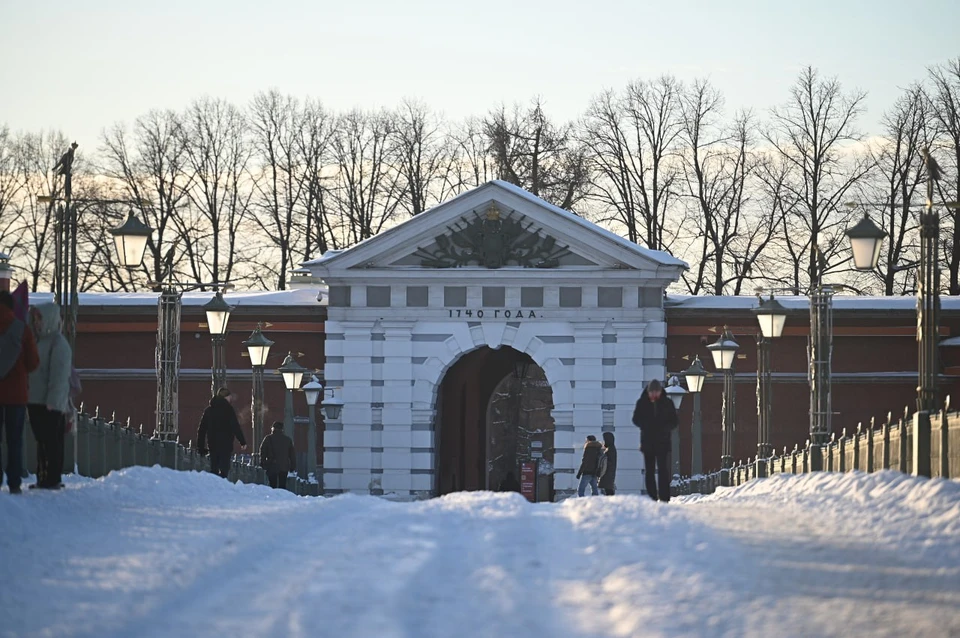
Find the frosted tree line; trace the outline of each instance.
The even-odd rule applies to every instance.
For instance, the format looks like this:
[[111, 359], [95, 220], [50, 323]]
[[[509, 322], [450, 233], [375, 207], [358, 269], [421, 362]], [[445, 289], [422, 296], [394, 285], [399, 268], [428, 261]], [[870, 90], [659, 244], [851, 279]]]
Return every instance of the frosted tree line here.
[[[916, 260], [919, 244], [916, 214], [926, 199], [921, 150], [929, 146], [946, 174], [937, 185], [939, 201], [957, 201], [960, 188], [960, 62], [959, 58], [929, 68], [884, 111], [880, 131], [861, 131], [865, 95], [810, 67], [801, 72], [783, 102], [768, 109], [730, 112], [721, 93], [706, 80], [684, 83], [671, 75], [639, 80], [595, 96], [578, 119], [563, 123], [550, 117], [541, 100], [493, 107], [485, 114], [453, 122], [421, 102], [405, 101], [392, 110], [331, 112], [319, 101], [267, 91], [242, 106], [212, 97], [199, 98], [182, 110], [150, 111], [131, 122], [106, 126], [99, 140], [81, 140], [74, 165], [73, 194], [79, 214], [81, 290], [143, 291], [170, 272], [181, 281], [229, 281], [241, 288], [284, 289], [292, 269], [330, 249], [345, 248], [492, 178], [506, 180], [647, 247], [670, 252], [692, 266], [674, 290], [694, 294], [749, 294], [761, 286], [788, 287], [803, 295], [817, 281], [843, 281], [868, 294], [900, 295], [915, 292], [914, 272], [902, 266]], [[61, 196], [63, 183], [50, 169], [73, 140], [60, 131], [14, 132], [0, 126], [0, 247], [35, 291], [51, 288], [57, 204], [38, 202], [37, 194]], [[843, 231], [865, 212], [888, 233], [877, 273], [854, 273]], [[142, 269], [132, 272], [118, 266], [109, 229], [120, 225], [130, 209], [155, 229]], [[944, 292], [960, 295], [960, 210], [940, 208]]]

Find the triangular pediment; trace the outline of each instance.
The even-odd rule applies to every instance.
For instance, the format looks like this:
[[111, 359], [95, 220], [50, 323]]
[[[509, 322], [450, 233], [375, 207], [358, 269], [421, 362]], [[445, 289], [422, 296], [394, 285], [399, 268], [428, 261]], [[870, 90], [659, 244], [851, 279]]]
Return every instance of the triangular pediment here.
[[535, 269], [540, 272], [569, 271], [639, 270], [660, 278], [676, 279], [687, 264], [667, 254], [643, 248], [573, 214], [550, 204], [515, 186], [497, 180], [460, 195], [346, 250], [329, 253], [303, 265], [319, 277], [326, 277], [356, 269], [391, 271], [466, 269], [470, 270]]
[[599, 266], [598, 262], [585, 257], [558, 240], [534, 221], [514, 210], [502, 210], [499, 204], [493, 201], [485, 209], [472, 211], [439, 230], [434, 238], [410, 253], [385, 265], [433, 268], [483, 267], [496, 268], [513, 266], [531, 268], [555, 268], [567, 266]]

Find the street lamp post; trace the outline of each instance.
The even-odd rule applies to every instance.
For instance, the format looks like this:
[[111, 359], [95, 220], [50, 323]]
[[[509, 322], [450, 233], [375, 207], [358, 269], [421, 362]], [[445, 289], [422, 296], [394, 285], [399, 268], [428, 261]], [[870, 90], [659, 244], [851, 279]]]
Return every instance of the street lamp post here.
[[242, 344], [247, 348], [252, 368], [253, 383], [252, 404], [252, 412], [251, 417], [252, 421], [253, 447], [252, 454], [255, 466], [259, 466], [259, 451], [263, 436], [264, 367], [268, 358], [270, 349], [274, 342], [266, 338], [262, 332], [262, 324], [258, 324], [253, 334]]
[[702, 429], [700, 400], [701, 402], [701, 390], [707, 374], [698, 356], [696, 356], [692, 364], [684, 373], [689, 391], [693, 396], [692, 446], [691, 463], [691, 476], [701, 475], [703, 471], [702, 460]]
[[311, 375], [310, 380], [302, 387], [308, 407], [309, 427], [308, 436], [307, 465], [301, 474], [301, 478], [306, 478], [312, 474], [316, 475], [316, 453], [317, 431], [316, 406], [323, 392], [323, 386], [319, 382], [315, 375]]
[[760, 299], [759, 307], [755, 311], [761, 331], [757, 338], [758, 363], [757, 374], [758, 420], [758, 473], [762, 476], [766, 476], [766, 460], [772, 456], [771, 434], [772, 416], [772, 373], [770, 357], [772, 339], [778, 339], [782, 334], [786, 318], [786, 310], [771, 293], [768, 300]]
[[293, 391], [299, 389], [304, 374], [307, 370], [297, 362], [292, 352], [289, 352], [278, 371], [282, 376], [286, 391], [286, 398], [284, 414], [284, 420], [285, 430], [292, 433], [294, 430], [294, 420]]
[[[668, 379], [664, 390], [674, 406], [675, 410], [679, 411], [683, 398], [687, 391], [681, 386], [678, 376], [672, 375]], [[674, 476], [680, 476], [680, 445], [679, 428], [674, 428], [672, 432], [671, 441], [671, 451], [673, 471]]]
[[[168, 281], [156, 284], [162, 287], [158, 303], [158, 326], [156, 355], [157, 389], [157, 419], [154, 437], [163, 440], [177, 440], [179, 436], [178, 412], [179, 400], [180, 338], [182, 294], [187, 291], [211, 287], [218, 293], [232, 286], [223, 282], [180, 284]], [[131, 210], [124, 224], [110, 231], [114, 237], [119, 264], [128, 269], [135, 269], [141, 265], [148, 240], [152, 233], [152, 229], [138, 220]], [[226, 315], [213, 315], [221, 321], [219, 326], [225, 331], [229, 315], [229, 310]], [[168, 271], [161, 279], [167, 279]], [[218, 367], [215, 360], [213, 368]]]
[[226, 386], [227, 375], [225, 357], [225, 345], [227, 328], [232, 308], [223, 298], [222, 292], [218, 290], [213, 299], [203, 306], [207, 319], [208, 329], [212, 339], [212, 362], [211, 371], [212, 375], [211, 392], [211, 397], [222, 387]]
[[735, 380], [734, 376], [736, 353], [739, 347], [728, 327], [725, 326], [723, 333], [716, 342], [707, 346], [711, 353], [716, 367], [723, 372], [724, 377], [723, 398], [721, 477], [725, 485], [729, 485], [729, 471], [733, 466], [733, 448], [735, 428]]
[[[921, 241], [918, 279], [917, 320], [918, 362], [917, 411], [914, 418], [913, 446], [912, 451], [913, 471], [914, 475], [930, 477], [932, 471], [930, 455], [931, 447], [931, 434], [930, 413], [937, 410], [937, 376], [939, 372], [938, 349], [940, 301], [939, 296], [940, 279], [938, 253], [939, 227], [939, 216], [933, 209], [934, 184], [941, 179], [942, 170], [927, 148], [923, 153], [926, 174], [927, 196], [924, 212], [920, 214]], [[847, 231], [854, 257], [855, 265], [858, 270], [871, 270], [876, 268], [884, 233], [865, 217], [861, 222]], [[950, 209], [960, 206], [956, 201], [944, 204]]]

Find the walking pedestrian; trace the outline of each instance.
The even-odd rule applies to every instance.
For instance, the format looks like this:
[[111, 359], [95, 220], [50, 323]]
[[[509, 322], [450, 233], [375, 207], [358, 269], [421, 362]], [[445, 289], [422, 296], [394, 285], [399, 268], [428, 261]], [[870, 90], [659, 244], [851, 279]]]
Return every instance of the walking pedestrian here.
[[284, 434], [282, 421], [275, 421], [272, 426], [272, 432], [264, 438], [260, 450], [260, 465], [267, 473], [271, 488], [285, 488], [288, 473], [295, 470], [296, 462], [294, 444], [290, 437]]
[[615, 436], [613, 432], [605, 432], [602, 434], [604, 441], [603, 455], [605, 459], [605, 469], [601, 474], [598, 484], [603, 493], [610, 496], [614, 495], [616, 490], [615, 482], [617, 467], [617, 450], [615, 444]]
[[246, 441], [231, 401], [232, 393], [228, 388], [222, 386], [211, 399], [208, 407], [204, 410], [198, 430], [197, 450], [202, 455], [210, 454], [211, 472], [226, 479], [229, 474], [234, 440], [240, 441], [241, 449], [246, 449]]
[[581, 465], [576, 476], [580, 481], [578, 489], [578, 496], [583, 497], [585, 493], [588, 483], [591, 488], [591, 494], [595, 496], [599, 495], [598, 482], [597, 484], [600, 457], [602, 452], [602, 444], [599, 443], [594, 435], [588, 435], [584, 446]]
[[641, 431], [641, 449], [645, 464], [645, 478], [647, 493], [654, 500], [669, 503], [672, 477], [671, 462], [671, 434], [678, 424], [677, 414], [673, 403], [665, 393], [659, 380], [653, 379], [649, 383], [637, 401], [633, 416], [633, 422]]
[[[39, 358], [33, 333], [24, 322], [16, 317], [14, 311], [14, 297], [7, 291], [0, 291], [0, 441], [5, 440], [7, 463], [6, 472], [8, 488], [11, 494], [21, 494], [22, 472], [22, 444], [23, 428], [29, 396], [29, 375], [39, 366]], [[0, 450], [0, 485], [3, 472], [2, 460], [3, 456]]]
[[29, 487], [44, 489], [58, 489], [62, 487], [61, 481], [64, 464], [64, 443], [67, 414], [71, 411], [70, 382], [72, 370], [72, 353], [69, 343], [61, 333], [61, 316], [60, 307], [52, 302], [30, 307], [29, 316], [32, 330], [36, 338], [39, 360], [39, 366], [30, 376], [28, 413], [32, 430], [37, 443], [37, 481]]

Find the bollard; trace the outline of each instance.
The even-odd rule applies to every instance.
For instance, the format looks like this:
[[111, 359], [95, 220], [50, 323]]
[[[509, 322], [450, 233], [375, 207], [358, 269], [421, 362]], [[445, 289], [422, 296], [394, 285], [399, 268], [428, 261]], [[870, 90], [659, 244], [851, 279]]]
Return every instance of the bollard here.
[[908, 451], [907, 428], [906, 416], [899, 422], [899, 439], [898, 443], [899, 455], [899, 471], [906, 473], [908, 472]]
[[882, 426], [881, 430], [882, 440], [882, 450], [881, 469], [886, 470], [890, 469], [891, 434], [891, 415], [888, 411], [887, 420]]
[[859, 422], [855, 430], [854, 434], [853, 465], [852, 470], [856, 471], [861, 469], [860, 466], [860, 443], [862, 432], [862, 422]]
[[949, 459], [950, 457], [949, 432], [949, 423], [948, 418], [950, 402], [950, 396], [948, 395], [945, 400], [944, 407], [940, 414], [940, 448], [939, 452], [940, 456], [940, 478], [951, 478]]
[[839, 441], [839, 466], [838, 471], [842, 473], [847, 471], [846, 466], [846, 429], [844, 428], [841, 433], [841, 437]]

